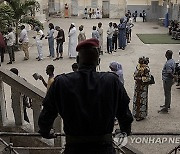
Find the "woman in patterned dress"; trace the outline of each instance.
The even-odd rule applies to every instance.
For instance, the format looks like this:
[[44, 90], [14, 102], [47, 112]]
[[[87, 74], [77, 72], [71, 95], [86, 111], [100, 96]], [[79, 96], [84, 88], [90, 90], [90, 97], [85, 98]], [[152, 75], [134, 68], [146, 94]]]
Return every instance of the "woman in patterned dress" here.
[[146, 118], [147, 114], [148, 106], [148, 86], [150, 86], [146, 83], [150, 80], [150, 70], [148, 65], [149, 61], [149, 58], [142, 57], [140, 58], [139, 59], [139, 63], [136, 67], [136, 69], [134, 73], [135, 87], [133, 103], [133, 115], [136, 120], [136, 121], [140, 121]]

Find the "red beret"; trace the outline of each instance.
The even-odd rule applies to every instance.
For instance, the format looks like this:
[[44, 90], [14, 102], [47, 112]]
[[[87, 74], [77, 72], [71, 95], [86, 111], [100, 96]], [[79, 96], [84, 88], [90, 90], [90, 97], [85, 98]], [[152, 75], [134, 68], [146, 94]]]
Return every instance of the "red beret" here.
[[92, 39], [88, 39], [78, 44], [76, 48], [76, 51], [79, 52], [81, 48], [90, 47], [99, 47], [99, 41], [97, 39], [91, 38]]

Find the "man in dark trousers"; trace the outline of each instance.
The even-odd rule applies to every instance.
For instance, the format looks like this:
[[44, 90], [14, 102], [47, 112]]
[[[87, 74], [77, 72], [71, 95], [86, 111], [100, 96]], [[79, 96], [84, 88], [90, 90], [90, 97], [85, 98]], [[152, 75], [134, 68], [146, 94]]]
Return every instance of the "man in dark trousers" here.
[[133, 120], [132, 115], [129, 109], [129, 102], [130, 100], [127, 94], [125, 89], [115, 73], [107, 72], [96, 72], [96, 68], [99, 63], [99, 41], [96, 39], [89, 39], [82, 42], [78, 45], [76, 49], [78, 53], [77, 62], [79, 66], [78, 71], [66, 74], [62, 74], [56, 77], [47, 94], [43, 102], [43, 109], [40, 115], [38, 123], [40, 129], [39, 133], [45, 138], [50, 138], [54, 135], [50, 133], [53, 123], [59, 112], [63, 120], [64, 124], [64, 131], [66, 135], [66, 141], [65, 154], [92, 154], [96, 153], [101, 154], [115, 154], [112, 142], [112, 133], [114, 125], [114, 121], [115, 117], [118, 119], [121, 131], [127, 133], [129, 136], [131, 132], [131, 124]]
[[[58, 33], [55, 39], [56, 39], [57, 45], [56, 51], [57, 53], [57, 57], [53, 60], [55, 61], [56, 60], [60, 60], [58, 59], [63, 58], [63, 44], [65, 41], [65, 39], [64, 30], [62, 29], [58, 26], [55, 27], [55, 28], [58, 32]], [[60, 53], [60, 58], [59, 56]]]
[[175, 66], [176, 65], [175, 62], [172, 57], [173, 53], [171, 50], [167, 50], [165, 56], [167, 60], [163, 67], [162, 72], [163, 87], [164, 91], [165, 101], [164, 105], [161, 105], [162, 109], [159, 111], [157, 112], [162, 113], [168, 113], [168, 109], [170, 109], [171, 101], [171, 90], [174, 80]]

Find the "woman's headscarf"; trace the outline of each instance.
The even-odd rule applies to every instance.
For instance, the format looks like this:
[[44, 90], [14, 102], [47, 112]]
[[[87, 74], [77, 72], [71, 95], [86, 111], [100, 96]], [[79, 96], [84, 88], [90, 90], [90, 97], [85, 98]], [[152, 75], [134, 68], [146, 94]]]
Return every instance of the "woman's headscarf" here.
[[117, 62], [111, 62], [109, 66], [113, 72], [117, 74], [119, 77], [120, 81], [124, 84], [123, 72], [122, 65]]

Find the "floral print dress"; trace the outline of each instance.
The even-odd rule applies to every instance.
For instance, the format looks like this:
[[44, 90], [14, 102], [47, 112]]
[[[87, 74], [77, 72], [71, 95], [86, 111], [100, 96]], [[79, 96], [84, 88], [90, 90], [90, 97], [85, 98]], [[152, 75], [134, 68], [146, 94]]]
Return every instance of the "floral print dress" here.
[[147, 82], [150, 80], [150, 70], [148, 66], [149, 65], [143, 64], [138, 64], [134, 73], [135, 85], [134, 93], [133, 106], [133, 115], [136, 120], [142, 120], [142, 119], [146, 118], [148, 111], [148, 86]]

